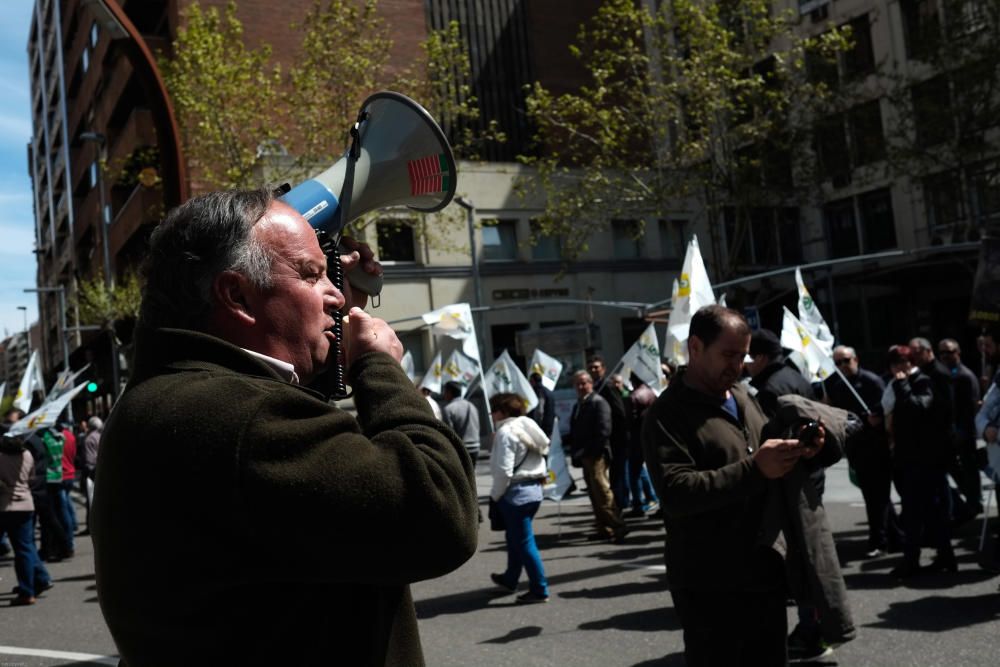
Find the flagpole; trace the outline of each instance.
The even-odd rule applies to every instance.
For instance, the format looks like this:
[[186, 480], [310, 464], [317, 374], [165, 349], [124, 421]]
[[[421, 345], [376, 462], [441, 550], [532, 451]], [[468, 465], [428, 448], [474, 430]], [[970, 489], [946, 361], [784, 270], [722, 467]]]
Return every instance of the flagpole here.
[[843, 374], [837, 366], [835, 366], [835, 371], [862, 407], [864, 408], [865, 414], [871, 414], [871, 410], [852, 385]]
[[605, 373], [600, 382], [595, 388], [594, 391], [599, 394], [604, 385], [607, 383], [608, 379], [623, 367], [624, 357], [623, 357], [610, 372]]

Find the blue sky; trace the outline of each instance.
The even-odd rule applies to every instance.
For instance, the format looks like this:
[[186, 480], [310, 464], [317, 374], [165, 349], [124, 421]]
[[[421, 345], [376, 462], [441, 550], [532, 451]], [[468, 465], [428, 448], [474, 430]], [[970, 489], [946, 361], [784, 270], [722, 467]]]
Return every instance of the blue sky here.
[[36, 281], [36, 260], [34, 254], [34, 229], [31, 186], [27, 164], [27, 145], [31, 137], [30, 96], [26, 47], [34, 0], [4, 0], [4, 20], [0, 22], [0, 334], [23, 331], [24, 317], [18, 306], [27, 306], [30, 323], [37, 319], [37, 301], [34, 294], [24, 293], [22, 289], [34, 286]]

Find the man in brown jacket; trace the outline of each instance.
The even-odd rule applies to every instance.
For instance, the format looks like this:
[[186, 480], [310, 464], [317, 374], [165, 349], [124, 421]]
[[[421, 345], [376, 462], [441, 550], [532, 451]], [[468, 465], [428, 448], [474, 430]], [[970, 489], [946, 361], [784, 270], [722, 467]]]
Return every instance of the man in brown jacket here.
[[760, 439], [767, 418], [739, 380], [750, 344], [751, 330], [740, 314], [720, 306], [706, 306], [692, 317], [688, 342], [690, 365], [679, 373], [646, 414], [642, 434], [645, 455], [664, 510], [666, 529], [666, 563], [674, 605], [684, 630], [685, 654], [688, 666], [746, 665], [756, 667], [787, 664], [786, 594], [784, 561], [763, 533], [768, 480], [779, 479], [791, 471], [801, 457], [813, 457], [823, 443], [821, 439], [814, 449], [802, 448], [796, 439]]
[[[398, 364], [403, 350], [390, 326], [354, 307], [344, 328], [348, 371], [357, 410], [357, 419], [306, 386], [331, 365], [332, 320], [351, 300], [326, 277], [327, 261], [307, 220], [265, 190], [220, 192], [193, 199], [172, 212], [152, 235], [131, 380], [105, 426], [98, 465], [93, 529], [99, 602], [125, 665], [423, 665], [409, 583], [453, 571], [473, 554], [477, 540], [477, 499], [471, 463], [457, 435], [438, 420]], [[343, 257], [346, 269], [378, 271], [367, 246]]]

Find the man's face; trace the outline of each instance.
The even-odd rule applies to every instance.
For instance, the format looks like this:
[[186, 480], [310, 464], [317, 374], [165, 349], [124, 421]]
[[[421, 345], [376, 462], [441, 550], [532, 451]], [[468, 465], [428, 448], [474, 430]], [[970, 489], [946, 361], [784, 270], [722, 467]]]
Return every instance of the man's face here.
[[839, 349], [834, 351], [833, 360], [835, 364], [843, 374], [850, 377], [858, 374], [858, 361], [857, 357], [844, 350]]
[[716, 395], [723, 396], [734, 383], [738, 381], [742, 373], [744, 360], [748, 352], [751, 338], [750, 334], [741, 335], [732, 327], [726, 326], [712, 344], [707, 346], [696, 336], [689, 337], [689, 373], [695, 373], [695, 379], [707, 390]]
[[950, 342], [941, 342], [938, 347], [938, 352], [941, 362], [951, 369], [956, 368], [960, 362], [960, 354], [958, 348], [958, 346]]
[[599, 361], [592, 361], [588, 366], [588, 371], [594, 380], [599, 380], [603, 377], [605, 370], [603, 362]]
[[593, 382], [591, 378], [587, 376], [579, 376], [574, 379], [574, 387], [579, 398], [582, 399], [589, 395], [593, 390]]
[[255, 317], [254, 334], [257, 339], [253, 350], [292, 364], [303, 383], [307, 383], [334, 361], [329, 358], [333, 334], [329, 330], [334, 323], [335, 312], [345, 304], [344, 296], [335, 288], [326, 275], [326, 258], [319, 246], [315, 233], [304, 218], [284, 203], [274, 201], [264, 217], [254, 228], [257, 238], [272, 255], [271, 271], [273, 284], [267, 291], [249, 287], [250, 313]]
[[747, 364], [746, 363], [747, 370], [751, 377], [755, 377], [768, 367], [770, 360], [766, 354], [757, 354], [752, 357], [753, 361]]
[[914, 351], [916, 363], [922, 366], [927, 363], [934, 360], [933, 350], [925, 348], [919, 346], [915, 340], [911, 340], [909, 343], [909, 347]]

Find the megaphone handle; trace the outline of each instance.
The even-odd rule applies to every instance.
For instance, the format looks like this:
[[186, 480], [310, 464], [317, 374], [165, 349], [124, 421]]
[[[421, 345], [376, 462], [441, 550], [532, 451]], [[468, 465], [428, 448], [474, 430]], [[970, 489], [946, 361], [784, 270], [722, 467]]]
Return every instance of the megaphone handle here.
[[364, 271], [359, 268], [358, 268], [345, 276], [353, 289], [358, 290], [374, 298], [380, 294], [383, 284], [383, 277], [380, 275], [373, 275]]

